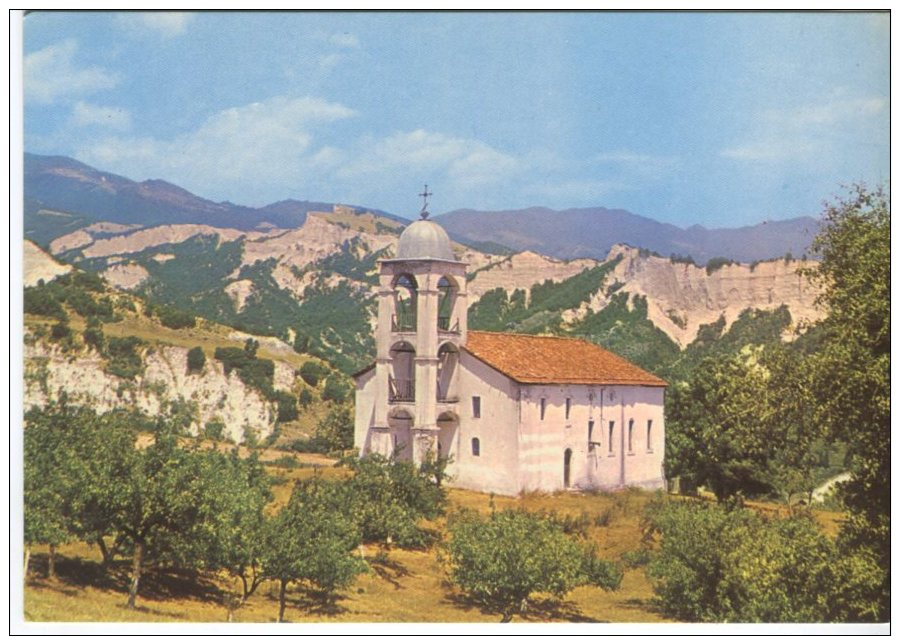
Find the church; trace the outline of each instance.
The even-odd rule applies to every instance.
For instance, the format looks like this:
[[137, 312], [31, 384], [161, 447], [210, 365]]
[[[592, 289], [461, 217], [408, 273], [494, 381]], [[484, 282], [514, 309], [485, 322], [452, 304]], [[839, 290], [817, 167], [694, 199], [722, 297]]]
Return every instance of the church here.
[[422, 218], [409, 225], [400, 236], [396, 257], [380, 261], [376, 333], [376, 361], [356, 374], [355, 445], [363, 455], [376, 453], [418, 463], [434, 452], [451, 459], [447, 472], [454, 487], [507, 495], [531, 491], [610, 490], [631, 486], [652, 489], [665, 487], [663, 465], [665, 433], [663, 403], [665, 381], [598, 346], [579, 339], [472, 331], [467, 328], [467, 265], [455, 259], [448, 235], [423, 209]]

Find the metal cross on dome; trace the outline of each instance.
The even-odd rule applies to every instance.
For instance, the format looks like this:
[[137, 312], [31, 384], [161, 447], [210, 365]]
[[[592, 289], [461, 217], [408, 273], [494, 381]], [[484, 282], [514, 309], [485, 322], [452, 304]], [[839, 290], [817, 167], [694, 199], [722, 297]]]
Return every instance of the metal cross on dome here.
[[420, 212], [421, 218], [424, 220], [428, 218], [429, 214], [427, 210], [428, 200], [426, 199], [434, 193], [429, 191], [426, 183], [424, 187], [424, 192], [417, 195], [423, 198], [423, 206]]

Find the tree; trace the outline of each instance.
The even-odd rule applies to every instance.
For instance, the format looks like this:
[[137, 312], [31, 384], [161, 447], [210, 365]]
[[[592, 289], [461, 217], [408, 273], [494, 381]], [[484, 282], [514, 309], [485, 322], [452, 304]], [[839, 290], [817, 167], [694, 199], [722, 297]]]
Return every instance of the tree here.
[[364, 559], [352, 553], [362, 540], [357, 526], [344, 510], [340, 485], [317, 479], [297, 482], [288, 504], [266, 524], [264, 544], [263, 566], [266, 577], [280, 582], [278, 622], [283, 622], [288, 584], [302, 580], [310, 584], [322, 595], [325, 604], [333, 603], [335, 591], [347, 585], [366, 569]]
[[387, 546], [394, 544], [408, 547], [425, 545], [428, 541], [428, 534], [418, 526], [419, 520], [435, 518], [443, 512], [446, 501], [446, 493], [429, 475], [416, 468], [412, 463], [384, 457], [377, 454], [371, 454], [361, 458], [347, 458], [343, 461], [354, 473], [343, 485], [344, 506], [352, 512], [365, 541], [380, 542]]
[[318, 422], [316, 428], [316, 438], [321, 439], [330, 451], [352, 449], [354, 442], [354, 430], [353, 417], [350, 409], [344, 406], [339, 406], [330, 410], [323, 419]]
[[811, 248], [821, 259], [819, 267], [809, 269], [807, 274], [822, 289], [818, 301], [829, 313], [821, 324], [823, 335], [820, 351], [814, 355], [810, 377], [815, 400], [809, 405], [827, 427], [834, 439], [846, 442], [853, 461], [850, 480], [841, 487], [842, 499], [850, 518], [840, 534], [849, 548], [874, 551], [877, 563], [883, 563], [879, 618], [884, 621], [890, 612], [890, 476], [890, 212], [889, 193], [880, 188], [870, 190], [861, 184], [850, 187], [845, 199], [826, 204], [819, 233]]
[[312, 387], [316, 387], [321, 380], [327, 375], [328, 371], [326, 367], [314, 361], [305, 361], [298, 372], [305, 383]]
[[670, 502], [660, 499], [647, 508], [645, 534], [658, 542], [659, 549], [653, 552], [647, 571], [663, 609], [669, 615], [685, 621], [742, 622], [809, 622], [874, 620], [876, 604], [872, 599], [878, 587], [877, 567], [870, 555], [844, 554], [834, 542], [823, 534], [812, 518], [804, 515], [769, 519], [748, 509], [734, 508], [694, 501]]
[[203, 371], [206, 361], [206, 355], [201, 347], [197, 346], [188, 351], [187, 360], [187, 367], [188, 373], [198, 373]]
[[544, 593], [560, 599], [576, 586], [591, 583], [609, 590], [618, 587], [622, 574], [615, 566], [597, 559], [596, 554], [567, 535], [558, 524], [546, 517], [519, 510], [506, 510], [501, 512], [493, 511], [487, 520], [471, 512], [464, 512], [452, 518], [449, 524], [450, 537], [446, 546], [449, 579], [475, 601], [489, 610], [502, 613], [502, 622], [509, 622], [515, 613], [525, 613], [530, 595]]
[[695, 486], [708, 485], [720, 501], [737, 494], [758, 494], [770, 490], [767, 467], [774, 450], [774, 439], [764, 427], [769, 420], [766, 393], [768, 381], [767, 371], [759, 364], [755, 354], [750, 352], [740, 356], [712, 358], [699, 368], [689, 384], [677, 384], [672, 387], [667, 406], [666, 466], [668, 475], [677, 475]]

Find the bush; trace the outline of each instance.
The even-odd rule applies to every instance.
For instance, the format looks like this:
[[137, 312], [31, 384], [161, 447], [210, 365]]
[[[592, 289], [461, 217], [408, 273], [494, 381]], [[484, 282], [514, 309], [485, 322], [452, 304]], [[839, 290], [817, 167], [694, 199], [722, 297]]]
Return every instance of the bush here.
[[291, 393], [283, 391], [276, 391], [275, 395], [275, 399], [277, 406], [277, 422], [288, 422], [296, 419], [298, 415], [297, 404], [296, 398]]
[[155, 307], [155, 312], [162, 325], [173, 329], [192, 328], [196, 326], [196, 317], [192, 314], [167, 305], [163, 305]]
[[352, 413], [345, 407], [333, 408], [322, 420], [317, 423], [316, 436], [324, 445], [328, 451], [345, 450], [353, 448], [354, 440], [354, 423]]
[[70, 338], [72, 333], [71, 329], [67, 321], [60, 321], [51, 327], [50, 335], [53, 340], [61, 340]]
[[206, 423], [204, 430], [204, 436], [209, 439], [216, 440], [223, 440], [224, 422], [219, 419], [213, 419]]
[[660, 537], [660, 549], [652, 557], [647, 571], [664, 610], [673, 617], [688, 621], [741, 622], [817, 622], [870, 620], [874, 618], [872, 603], [878, 583], [878, 565], [859, 554], [843, 555], [833, 541], [824, 536], [811, 517], [799, 516], [783, 519], [767, 519], [751, 511], [695, 502], [671, 504], [660, 500], [648, 508], [648, 529]]
[[546, 516], [519, 510], [492, 511], [486, 520], [471, 512], [465, 512], [450, 519], [449, 536], [446, 548], [450, 579], [475, 601], [490, 610], [502, 613], [504, 623], [511, 619], [513, 614], [525, 612], [531, 594], [544, 593], [560, 599], [576, 586], [588, 583], [597, 584], [607, 589], [616, 589], [621, 579], [621, 574], [614, 564], [599, 559], [594, 552], [566, 535], [560, 525]]
[[322, 394], [322, 399], [328, 401], [338, 404], [345, 402], [348, 397], [349, 389], [342, 378], [336, 374], [332, 374], [326, 379]]
[[299, 371], [301, 377], [310, 387], [316, 387], [321, 380], [325, 377], [328, 372], [327, 368], [320, 364], [313, 361], [306, 361], [301, 367]]
[[188, 373], [198, 373], [203, 371], [206, 361], [205, 353], [201, 347], [197, 346], [189, 350], [187, 357], [187, 367]]
[[111, 337], [107, 339], [106, 353], [107, 361], [106, 370], [110, 374], [127, 379], [133, 379], [143, 371], [143, 361], [140, 354], [139, 347], [145, 344], [140, 338], [133, 336], [127, 337]]
[[299, 398], [299, 403], [302, 408], [308, 407], [313, 401], [313, 395], [307, 388], [303, 388], [300, 393]]

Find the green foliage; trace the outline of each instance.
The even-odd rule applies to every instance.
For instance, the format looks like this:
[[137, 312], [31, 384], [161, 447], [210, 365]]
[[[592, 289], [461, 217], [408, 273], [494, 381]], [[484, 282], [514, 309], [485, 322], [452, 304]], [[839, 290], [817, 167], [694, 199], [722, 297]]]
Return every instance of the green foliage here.
[[628, 308], [628, 294], [623, 292], [613, 295], [606, 307], [598, 312], [589, 311], [583, 319], [572, 326], [571, 333], [585, 337], [596, 344], [598, 344], [640, 366], [652, 371], [657, 371], [665, 367], [678, 357], [680, 351], [678, 346], [662, 331], [648, 319], [648, 304], [645, 296], [634, 296], [631, 301], [633, 309]]
[[248, 344], [244, 348], [230, 347], [217, 347], [215, 351], [215, 358], [223, 363], [223, 367], [226, 374], [230, 374], [232, 370], [236, 369], [240, 378], [247, 386], [258, 390], [269, 400], [276, 400], [277, 396], [274, 387], [274, 362], [267, 359], [259, 359], [255, 357], [258, 345]]
[[348, 458], [342, 461], [353, 471], [353, 475], [344, 483], [345, 508], [353, 511], [364, 541], [411, 547], [424, 546], [429, 540], [428, 534], [417, 526], [421, 519], [434, 519], [443, 512], [446, 501], [446, 493], [431, 477], [415, 467], [412, 463], [386, 458], [376, 454], [370, 454], [363, 458]]
[[533, 285], [527, 300], [525, 290], [515, 290], [508, 298], [505, 289], [499, 288], [486, 292], [469, 310], [469, 328], [493, 331], [511, 330], [528, 333], [557, 332], [562, 329], [562, 312], [579, 306], [601, 287], [608, 274], [621, 261], [619, 257], [613, 260], [583, 271], [561, 282], [547, 281]]
[[[879, 563], [888, 564], [890, 556], [890, 434], [890, 347], [890, 260], [890, 195], [881, 188], [871, 190], [857, 184], [850, 188], [845, 199], [826, 205], [819, 234], [813, 242], [813, 252], [821, 258], [820, 266], [807, 272], [824, 289], [818, 300], [830, 313], [821, 323], [820, 348], [811, 358], [809, 377], [815, 399], [807, 405], [829, 431], [832, 438], [846, 443], [853, 458], [851, 480], [842, 485], [840, 494], [850, 516], [841, 533], [842, 542], [854, 552], [870, 550]], [[884, 621], [890, 614], [890, 576], [888, 566], [879, 569], [882, 583], [879, 599], [879, 618]]]
[[313, 402], [313, 395], [307, 388], [303, 388], [300, 393], [299, 398], [299, 403], [300, 407], [305, 409], [307, 407]]
[[732, 265], [737, 263], [731, 259], [723, 257], [713, 257], [707, 261], [706, 267], [706, 271], [707, 275], [710, 275], [719, 269], [727, 265]]
[[692, 256], [688, 255], [682, 255], [674, 253], [670, 255], [670, 262], [674, 264], [681, 264], [696, 265], [696, 264]]
[[60, 301], [54, 294], [51, 288], [43, 284], [37, 286], [29, 287], [25, 287], [23, 302], [24, 313], [29, 314], [46, 316], [61, 319], [66, 317], [65, 311]]
[[544, 593], [560, 599], [576, 586], [588, 583], [597, 584], [607, 589], [617, 588], [622, 576], [615, 566], [598, 558], [595, 553], [567, 536], [561, 527], [548, 517], [519, 510], [493, 511], [487, 520], [471, 512], [464, 512], [450, 518], [448, 527], [450, 536], [446, 546], [449, 579], [475, 601], [489, 609], [503, 614], [505, 623], [516, 613], [525, 613], [530, 595]]
[[107, 359], [106, 370], [110, 374], [127, 379], [133, 379], [142, 373], [144, 366], [140, 350], [146, 343], [136, 336], [108, 337], [105, 353]]
[[331, 374], [326, 379], [324, 387], [322, 391], [322, 399], [328, 401], [338, 404], [344, 403], [347, 399], [350, 392], [350, 388], [347, 384], [346, 380], [341, 376], [337, 374]]
[[328, 452], [351, 449], [354, 443], [354, 429], [353, 414], [347, 406], [339, 406], [330, 410], [325, 417], [317, 423], [315, 436], [324, 452]]
[[648, 532], [659, 539], [659, 550], [653, 553], [648, 572], [664, 611], [679, 620], [723, 622], [812, 622], [873, 620], [873, 604], [870, 600], [878, 579], [862, 569], [875, 564], [855, 556], [846, 556], [826, 537], [808, 516], [768, 519], [744, 509], [733, 509], [696, 502], [669, 503], [659, 499], [648, 511]]
[[105, 346], [105, 338], [100, 321], [96, 317], [92, 317], [87, 320], [86, 330], [82, 333], [85, 344], [102, 353]]
[[219, 440], [223, 439], [224, 423], [221, 419], [213, 419], [206, 423], [204, 430], [204, 436], [209, 439], [215, 440]]
[[316, 387], [321, 380], [327, 375], [328, 371], [327, 367], [315, 361], [305, 361], [298, 372], [305, 383], [312, 387]]
[[196, 326], [196, 318], [192, 312], [184, 311], [170, 305], [148, 305], [146, 309], [151, 311], [160, 321], [163, 326], [174, 329], [192, 328]]
[[63, 340], [67, 340], [71, 339], [72, 333], [68, 320], [62, 320], [51, 326], [50, 335], [51, 339], [60, 341]]
[[365, 562], [353, 552], [362, 540], [358, 529], [344, 506], [342, 487], [337, 484], [315, 479], [297, 482], [288, 504], [267, 524], [264, 533], [262, 562], [266, 577], [281, 582], [279, 622], [283, 620], [285, 605], [285, 590], [288, 583], [302, 581], [312, 585], [322, 593], [326, 602], [332, 603], [335, 591], [349, 585], [358, 575], [366, 570]]
[[197, 346], [189, 350], [187, 356], [187, 367], [188, 373], [199, 373], [203, 371], [206, 363], [206, 356], [201, 346]]
[[277, 407], [277, 422], [286, 422], [295, 420], [298, 416], [297, 401], [295, 397], [292, 393], [284, 391], [275, 391], [275, 400]]

